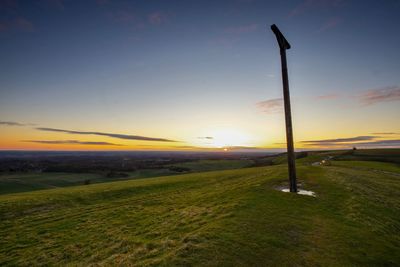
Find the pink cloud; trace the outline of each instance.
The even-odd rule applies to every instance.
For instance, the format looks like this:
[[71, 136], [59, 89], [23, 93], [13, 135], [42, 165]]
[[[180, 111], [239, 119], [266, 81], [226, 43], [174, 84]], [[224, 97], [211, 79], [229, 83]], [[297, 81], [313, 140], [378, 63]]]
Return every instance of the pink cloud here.
[[63, 0], [41, 0], [43, 1], [43, 5], [44, 5], [48, 7], [57, 9], [62, 10], [64, 10], [65, 6], [64, 5]]
[[275, 114], [282, 113], [283, 109], [283, 99], [281, 98], [275, 98], [277, 99], [272, 99], [259, 102], [256, 104], [258, 108], [259, 108], [264, 112], [268, 114]]
[[9, 9], [11, 10], [16, 9], [18, 5], [17, 0], [1, 0], [0, 3], [0, 9], [5, 9], [5, 10]]
[[33, 32], [34, 30], [34, 28], [33, 23], [26, 19], [22, 17], [19, 17], [15, 19], [13, 23], [14, 27], [22, 31]]
[[331, 18], [322, 25], [318, 31], [319, 32], [324, 32], [330, 29], [334, 28], [342, 22], [342, 19], [337, 17], [333, 17], [335, 18]]
[[341, 6], [341, 4], [345, 1], [343, 0], [304, 0], [303, 2], [298, 5], [289, 12], [289, 17], [299, 15], [308, 11], [308, 10], [324, 8], [335, 8]]
[[5, 31], [7, 31], [9, 28], [7, 24], [8, 23], [2, 22], [0, 22], [0, 32]]
[[360, 103], [364, 105], [370, 105], [382, 102], [396, 101], [400, 101], [400, 87], [398, 86], [389, 86], [387, 87], [368, 90], [365, 92], [358, 95], [357, 97]]
[[118, 10], [120, 11], [114, 11], [116, 12], [109, 13], [109, 16], [113, 21], [118, 22], [128, 23], [133, 22], [137, 19], [135, 15], [131, 12], [123, 10]]
[[256, 23], [252, 24], [246, 25], [235, 27], [231, 27], [226, 29], [226, 32], [229, 33], [233, 33], [238, 34], [242, 33], [253, 32], [257, 30], [258, 26], [258, 24], [254, 24]]
[[124, 10], [120, 10], [109, 13], [108, 16], [111, 20], [117, 23], [123, 24], [129, 27], [131, 27], [135, 29], [141, 29], [145, 27], [145, 24], [142, 19], [132, 12]]
[[167, 17], [163, 12], [157, 11], [152, 13], [151, 12], [148, 16], [148, 19], [149, 23], [155, 25], [159, 25], [167, 21]]
[[96, 0], [96, 4], [101, 5], [105, 5], [109, 3], [109, 0]]
[[339, 94], [338, 94], [332, 93], [334, 94], [329, 94], [317, 96], [316, 99], [321, 100], [331, 100], [336, 99], [340, 97]]
[[13, 30], [17, 30], [27, 32], [32, 32], [35, 30], [34, 26], [32, 22], [23, 17], [18, 17], [11, 20], [5, 21], [0, 22], [0, 32], [3, 32]]

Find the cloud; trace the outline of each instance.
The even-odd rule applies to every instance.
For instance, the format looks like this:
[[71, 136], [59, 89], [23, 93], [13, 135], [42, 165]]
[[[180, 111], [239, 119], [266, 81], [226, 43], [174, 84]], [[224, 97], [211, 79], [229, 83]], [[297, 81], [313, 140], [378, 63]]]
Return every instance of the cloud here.
[[129, 140], [138, 140], [147, 141], [168, 142], [179, 142], [173, 140], [161, 138], [157, 138], [149, 137], [134, 135], [119, 134], [109, 133], [100, 132], [82, 131], [65, 130], [61, 129], [50, 128], [42, 127], [37, 127], [39, 128], [34, 128], [40, 131], [61, 132], [70, 134], [91, 135], [105, 136], [115, 138]]
[[0, 21], [0, 32], [15, 30], [26, 32], [34, 32], [35, 30], [35, 28], [32, 22], [27, 19], [23, 17], [17, 17], [13, 19]]
[[400, 146], [400, 139], [396, 139], [392, 140], [382, 140], [370, 142], [363, 142], [355, 145], [362, 146], [360, 147], [367, 146]]
[[268, 114], [274, 114], [281, 113], [283, 110], [283, 99], [281, 98], [275, 98], [277, 99], [272, 99], [259, 102], [256, 104], [258, 108], [259, 108], [264, 112]]
[[246, 25], [235, 27], [231, 27], [226, 29], [226, 32], [229, 33], [238, 34], [252, 32], [256, 31], [258, 28], [258, 24], [253, 23], [253, 24]]
[[362, 147], [396, 147], [400, 146], [400, 139], [386, 140], [375, 140], [382, 137], [380, 136], [358, 136], [356, 137], [345, 138], [329, 139], [319, 140], [303, 141], [299, 142], [308, 146], [327, 147], [349, 147], [353, 146]]
[[321, 100], [331, 100], [339, 98], [339, 95], [337, 94], [332, 93], [334, 94], [330, 94], [324, 95], [316, 96], [316, 99]]
[[109, 3], [109, 0], [96, 0], [96, 4], [101, 5], [105, 5]]
[[0, 3], [0, 11], [5, 12], [13, 12], [18, 8], [18, 4], [17, 0], [1, 0]]
[[394, 132], [376, 132], [378, 133], [373, 133], [371, 134], [378, 135], [395, 135], [400, 134], [400, 133]]
[[317, 9], [325, 8], [326, 9], [330, 9], [340, 7], [344, 1], [345, 0], [303, 0], [303, 1], [289, 12], [289, 17], [291, 17], [302, 14], [310, 10]]
[[160, 11], [155, 11], [157, 12], [150, 13], [148, 16], [148, 22], [151, 24], [155, 25], [159, 25], [168, 21], [167, 17], [164, 13]]
[[112, 12], [108, 14], [109, 18], [110, 18], [115, 22], [130, 23], [135, 22], [138, 20], [137, 16], [133, 13], [126, 10], [117, 10], [119, 11]]
[[209, 140], [214, 139], [214, 138], [210, 136], [207, 136], [203, 137], [196, 137], [199, 139], [208, 139]]
[[3, 32], [8, 30], [8, 25], [4, 22], [0, 22], [0, 32]]
[[365, 148], [370, 148], [375, 147], [373, 148], [382, 147], [400, 147], [400, 139], [396, 139], [392, 140], [380, 140], [364, 142], [346, 142], [342, 143], [338, 142], [326, 143], [311, 143], [306, 145], [321, 147], [319, 146], [328, 147], [353, 147], [353, 146]]
[[263, 149], [263, 148], [251, 146], [225, 146], [227, 147], [223, 147], [223, 149], [232, 150], [256, 150]]
[[26, 19], [22, 17], [19, 17], [14, 20], [14, 27], [22, 31], [33, 32], [34, 30], [34, 28], [33, 23]]
[[364, 105], [370, 105], [382, 102], [396, 101], [400, 101], [400, 87], [398, 86], [388, 86], [388, 87], [373, 89], [367, 91], [362, 93], [357, 96], [359, 102]]
[[266, 149], [267, 148], [248, 146], [235, 146], [215, 147], [208, 147], [194, 146], [186, 145], [184, 146], [172, 146], [169, 148], [174, 149], [190, 149], [194, 150], [211, 151], [222, 151], [226, 149], [226, 151], [239, 151], [237, 152], [243, 151], [241, 152], [250, 151], [262, 151]]
[[117, 144], [106, 142], [96, 142], [88, 141], [68, 140], [50, 140], [52, 141], [46, 140], [22, 140], [22, 142], [38, 143], [43, 144], [49, 144], [53, 145], [62, 144], [70, 144], [75, 145], [73, 144], [80, 145], [95, 145], [114, 146], [126, 146], [121, 144]]
[[300, 143], [303, 143], [309, 145], [316, 145], [333, 144], [340, 143], [357, 142], [371, 140], [373, 140], [379, 137], [380, 136], [358, 136], [356, 137], [344, 138], [328, 139], [318, 140], [300, 141]]
[[35, 124], [29, 123], [22, 123], [10, 121], [0, 121], [0, 125], [15, 126], [31, 126]]
[[334, 28], [339, 25], [342, 21], [342, 19], [338, 17], [335, 17], [331, 18], [323, 24], [317, 32], [319, 33], [324, 32], [330, 29]]
[[126, 26], [131, 27], [134, 29], [141, 29], [145, 28], [146, 24], [144, 20], [133, 12], [128, 10], [116, 10], [118, 11], [109, 12], [107, 15], [109, 19], [116, 23], [122, 24]]
[[47, 7], [53, 8], [55, 9], [64, 10], [65, 6], [64, 5], [64, 1], [62, 0], [42, 0], [43, 5]]

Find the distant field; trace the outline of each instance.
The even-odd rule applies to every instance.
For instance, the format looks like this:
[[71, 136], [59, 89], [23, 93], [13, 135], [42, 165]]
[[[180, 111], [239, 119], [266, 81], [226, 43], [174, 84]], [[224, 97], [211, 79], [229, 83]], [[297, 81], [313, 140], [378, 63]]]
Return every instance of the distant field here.
[[218, 170], [237, 169], [251, 166], [254, 162], [251, 160], [243, 159], [241, 160], [199, 160], [195, 161], [176, 164], [172, 165], [174, 166], [191, 169], [189, 171], [196, 172], [211, 171]]
[[98, 173], [55, 173], [51, 172], [37, 173], [10, 173], [0, 174], [0, 194], [4, 194], [30, 191], [37, 190], [80, 185], [84, 185], [86, 183], [99, 183], [116, 181], [121, 180], [144, 178], [177, 174], [167, 169], [156, 169], [152, 170], [141, 170], [134, 172], [128, 172], [126, 177], [108, 177], [104, 174]]
[[196, 265], [201, 266], [400, 266], [400, 168], [398, 164], [360, 161], [332, 161], [328, 166], [310, 166], [309, 162], [298, 163], [298, 175], [303, 188], [317, 192], [317, 198], [280, 192], [276, 188], [287, 184], [287, 171], [284, 165], [199, 173], [53, 189], [0, 196], [0, 266], [31, 265], [49, 265], [92, 266], [104, 265], [169, 266], [173, 265], [186, 266]]
[[[140, 169], [136, 171], [124, 172], [122, 176], [107, 176], [105, 172], [83, 173], [43, 172], [26, 172], [14, 173], [0, 172], [0, 195], [3, 194], [32, 191], [37, 190], [97, 183], [146, 178], [183, 174], [191, 172], [199, 172], [234, 169], [237, 169], [254, 166], [262, 166], [286, 164], [286, 153], [273, 156], [268, 156], [254, 159], [226, 159], [194, 160], [186, 162], [167, 165], [161, 168], [145, 169]], [[358, 150], [354, 151], [350, 150], [328, 151], [301, 152], [297, 154], [298, 158], [297, 160], [298, 164], [310, 165], [315, 162], [332, 157], [336, 161], [367, 161], [390, 162], [400, 164], [400, 149], [371, 149], [367, 150]]]
[[[218, 170], [235, 169], [250, 166], [253, 162], [250, 160], [198, 160], [194, 161], [171, 165], [170, 168], [148, 169], [142, 169], [132, 172], [123, 172], [126, 176], [107, 177], [106, 173], [72, 173], [50, 172], [38, 172], [16, 173], [0, 173], [0, 195], [3, 194], [32, 191], [37, 190], [80, 185], [98, 183], [109, 182], [123, 180], [146, 178], [179, 174], [187, 172], [200, 172]], [[174, 168], [178, 168], [179, 171], [174, 171]]]

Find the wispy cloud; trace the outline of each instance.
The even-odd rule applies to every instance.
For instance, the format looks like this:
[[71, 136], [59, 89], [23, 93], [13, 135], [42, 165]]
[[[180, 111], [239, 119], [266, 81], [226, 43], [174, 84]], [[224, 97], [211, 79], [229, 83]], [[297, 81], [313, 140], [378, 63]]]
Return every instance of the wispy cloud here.
[[60, 144], [83, 145], [87, 145], [114, 146], [124, 146], [126, 145], [112, 143], [106, 142], [85, 141], [71, 140], [23, 140], [20, 142], [25, 142], [36, 143], [45, 144], [56, 145]]
[[251, 146], [225, 146], [227, 147], [223, 147], [223, 149], [232, 150], [258, 150], [263, 149], [263, 148]]
[[329, 100], [338, 99], [340, 97], [339, 94], [331, 93], [333, 94], [328, 94], [324, 95], [316, 96], [316, 99], [321, 100]]
[[373, 89], [367, 91], [362, 93], [357, 96], [359, 102], [364, 105], [370, 105], [382, 102], [396, 101], [400, 101], [400, 87], [398, 86], [388, 86], [388, 87]]
[[209, 136], [206, 136], [202, 137], [196, 137], [199, 139], [209, 139], [207, 140], [215, 139], [213, 137]]
[[0, 125], [13, 126], [32, 126], [36, 124], [28, 123], [23, 123], [11, 121], [0, 121]]
[[[400, 147], [400, 139], [385, 140], [381, 139], [384, 137], [377, 135], [374, 136], [360, 136], [345, 138], [327, 139], [319, 140], [301, 141], [301, 143], [307, 146], [314, 147], [332, 147], [339, 148], [350, 147], [355, 146], [363, 148], [367, 148], [390, 147]], [[397, 134], [395, 133], [373, 133], [376, 134]]]
[[105, 5], [109, 3], [111, 1], [107, 0], [96, 0], [96, 4], [101, 5]]
[[127, 10], [118, 10], [108, 14], [108, 17], [115, 22], [127, 23], [131, 23], [139, 21], [138, 20], [138, 18], [134, 13]]
[[231, 151], [263, 151], [267, 148], [248, 146], [235, 146], [215, 147], [208, 147], [194, 146], [186, 145], [184, 146], [172, 146], [169, 148], [174, 149], [188, 149], [193, 150], [212, 151], [224, 151], [222, 150]]
[[23, 17], [18, 17], [14, 20], [13, 24], [16, 29], [23, 31], [32, 32], [34, 31], [34, 26], [32, 22], [27, 19]]
[[88, 135], [93, 135], [104, 136], [121, 139], [130, 140], [152, 141], [163, 142], [178, 142], [178, 141], [162, 138], [156, 138], [143, 136], [133, 135], [122, 134], [108, 133], [102, 132], [82, 131], [66, 130], [53, 128], [39, 127], [38, 126], [37, 130], [42, 131], [59, 132], [71, 134]]
[[155, 25], [159, 25], [163, 23], [167, 22], [167, 16], [164, 12], [158, 11], [154, 12], [153, 12], [148, 15], [148, 22], [151, 24]]
[[259, 108], [264, 112], [270, 114], [274, 114], [281, 113], [283, 110], [283, 99], [281, 98], [275, 98], [277, 99], [272, 99], [259, 102], [256, 104], [258, 108]]
[[344, 0], [304, 0], [289, 12], [289, 17], [291, 17], [302, 14], [308, 11], [318, 9], [330, 9], [339, 7], [343, 4]]
[[124, 10], [116, 10], [112, 12], [108, 13], [108, 16], [113, 22], [122, 24], [132, 27], [136, 29], [141, 29], [145, 28], [150, 25], [155, 26], [163, 24], [168, 21], [168, 16], [165, 12], [161, 11], [157, 11], [150, 13], [146, 16], [146, 15], [136, 13], [130, 10]]
[[27, 19], [23, 17], [20, 16], [12, 19], [0, 21], [0, 32], [10, 31], [14, 30], [26, 32], [34, 32], [35, 30], [35, 28], [32, 22]]
[[373, 133], [371, 134], [378, 135], [396, 135], [400, 134], [400, 133], [396, 132], [376, 132], [378, 133]]
[[343, 138], [330, 139], [316, 140], [300, 141], [300, 143], [302, 143], [312, 145], [319, 145], [337, 143], [342, 143], [357, 142], [364, 141], [373, 140], [379, 137], [380, 136], [359, 136], [355, 137]]
[[400, 139], [395, 139], [391, 140], [382, 140], [370, 142], [363, 142], [356, 145], [360, 145], [361, 147], [366, 146], [370, 147], [371, 146], [385, 146], [395, 147], [400, 146]]
[[64, 2], [63, 0], [42, 0], [43, 5], [46, 7], [52, 8], [55, 9], [63, 10], [65, 9]]
[[252, 32], [256, 31], [258, 28], [258, 24], [252, 23], [254, 24], [245, 25], [234, 27], [227, 28], [226, 31], [228, 33], [238, 34]]
[[330, 29], [337, 27], [342, 21], [342, 19], [338, 17], [334, 17], [329, 19], [320, 27], [320, 29], [318, 31], [319, 33], [324, 32]]
[[4, 0], [0, 1], [0, 10], [13, 10], [17, 8], [18, 7], [18, 3], [17, 0]]

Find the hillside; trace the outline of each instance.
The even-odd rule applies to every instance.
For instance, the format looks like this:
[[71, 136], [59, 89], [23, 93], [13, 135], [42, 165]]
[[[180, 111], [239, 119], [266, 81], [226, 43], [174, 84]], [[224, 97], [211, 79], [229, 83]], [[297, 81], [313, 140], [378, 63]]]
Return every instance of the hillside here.
[[[286, 153], [267, 155], [256, 153], [245, 154], [237, 153], [221, 153], [169, 154], [165, 155], [157, 153], [153, 156], [149, 155], [135, 154], [130, 158], [126, 154], [118, 155], [86, 154], [78, 153], [60, 156], [60, 152], [52, 152], [57, 156], [49, 157], [43, 152], [21, 157], [21, 152], [14, 154], [14, 158], [0, 158], [0, 195], [4, 194], [24, 192], [46, 189], [127, 180], [183, 174], [222, 170], [228, 170], [252, 167], [257, 167], [286, 164]], [[365, 149], [361, 150], [311, 151], [297, 152], [296, 155], [298, 164], [311, 165], [326, 159], [331, 159], [337, 161], [376, 161], [400, 164], [400, 149]]]
[[247, 266], [286, 265], [315, 266], [400, 265], [400, 167], [394, 163], [359, 161], [333, 161], [327, 166], [298, 165], [298, 174], [302, 188], [315, 191], [317, 198], [281, 192], [275, 189], [287, 183], [287, 171], [284, 165], [199, 173], [62, 188], [0, 196], [0, 266], [24, 265], [117, 265], [152, 266], [160, 265]]

